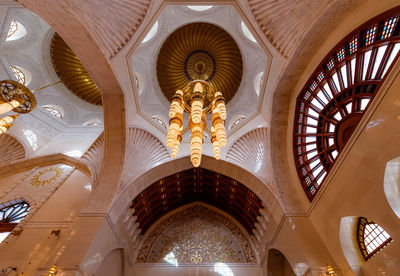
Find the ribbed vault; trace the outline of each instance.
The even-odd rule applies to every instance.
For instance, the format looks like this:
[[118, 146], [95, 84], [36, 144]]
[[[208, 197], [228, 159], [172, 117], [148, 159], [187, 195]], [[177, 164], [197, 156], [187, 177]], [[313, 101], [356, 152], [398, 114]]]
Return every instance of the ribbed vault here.
[[233, 97], [239, 86], [242, 78], [243, 69], [241, 53], [236, 43], [228, 33], [216, 25], [205, 23], [191, 23], [180, 28], [170, 35], [164, 43], [159, 53], [157, 63], [157, 76], [162, 91], [169, 101], [172, 97], [177, 89], [181, 89], [191, 80], [199, 79], [207, 81], [211, 83], [216, 91], [222, 91], [227, 103]]
[[121, 178], [124, 185], [136, 178], [141, 174], [154, 167], [170, 160], [170, 155], [163, 143], [157, 138], [145, 130], [137, 128], [128, 128], [126, 142], [127, 140], [125, 160]]
[[262, 207], [261, 201], [256, 194], [239, 182], [227, 176], [202, 168], [193, 168], [166, 177], [152, 184], [133, 199], [131, 207], [134, 211], [133, 216], [137, 216], [137, 221], [142, 232], [145, 233], [153, 223], [168, 212], [186, 204], [197, 201], [205, 202], [226, 212], [236, 219], [251, 234], [258, 216]]
[[79, 59], [72, 50], [56, 32], [52, 39], [50, 47], [50, 53], [53, 66], [58, 76], [67, 88], [74, 94], [85, 101], [95, 105], [101, 105], [101, 93], [91, 77], [84, 67]]
[[68, 1], [69, 5], [73, 5], [80, 17], [80, 18], [91, 33], [96, 41], [102, 49], [103, 53], [110, 58], [117, 54], [129, 41], [141, 25], [149, 9], [152, 0], [137, 0], [133, 1], [129, 0], [109, 0], [105, 3], [101, 1], [95, 0], [79, 1], [74, 0], [72, 1]]
[[81, 161], [86, 164], [91, 172], [93, 181], [94, 180], [96, 180], [100, 172], [101, 166], [103, 160], [104, 150], [104, 132], [99, 135], [99, 136], [81, 158]]
[[0, 136], [0, 164], [5, 165], [9, 163], [25, 159], [26, 155], [25, 149], [23, 145], [15, 138], [9, 135], [5, 134], [1, 135]]

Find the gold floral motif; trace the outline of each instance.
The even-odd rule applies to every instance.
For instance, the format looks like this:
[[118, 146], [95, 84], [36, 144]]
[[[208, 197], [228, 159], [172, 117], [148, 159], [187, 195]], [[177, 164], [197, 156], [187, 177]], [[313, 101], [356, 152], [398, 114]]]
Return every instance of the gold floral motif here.
[[30, 179], [30, 182], [32, 186], [42, 186], [53, 183], [62, 175], [64, 171], [59, 167], [50, 167], [40, 171], [36, 174]]
[[202, 205], [195, 204], [167, 218], [154, 228], [149, 230], [151, 231], [144, 242], [137, 258], [137, 262], [160, 263], [166, 262], [175, 264], [186, 263], [234, 263], [257, 262], [253, 251], [247, 239], [238, 227], [226, 217]]

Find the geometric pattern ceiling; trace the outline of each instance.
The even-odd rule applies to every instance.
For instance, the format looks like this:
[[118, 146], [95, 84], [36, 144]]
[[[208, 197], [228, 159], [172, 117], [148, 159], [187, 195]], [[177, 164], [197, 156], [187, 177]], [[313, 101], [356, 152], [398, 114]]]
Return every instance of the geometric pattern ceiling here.
[[227, 176], [208, 170], [201, 168], [193, 168], [169, 176], [159, 180], [152, 184], [133, 199], [131, 207], [134, 211], [133, 216], [136, 216], [142, 233], [144, 233], [160, 218], [164, 215], [173, 210], [189, 203], [200, 201], [211, 205], [222, 210], [233, 217], [251, 234], [258, 216], [262, 207], [262, 202], [255, 193], [239, 182]]
[[196, 80], [203, 80], [209, 82], [216, 91], [221, 91], [227, 103], [232, 98], [238, 89], [242, 78], [243, 68], [241, 53], [236, 43], [228, 33], [219, 27], [215, 25], [207, 23], [192, 23], [184, 26], [172, 33], [163, 44], [158, 56], [157, 63], [157, 76], [160, 87], [166, 98], [170, 100], [177, 90], [182, 89], [189, 81]]
[[344, 38], [325, 58], [314, 72], [302, 90], [297, 98], [294, 122], [293, 150], [297, 171], [304, 190], [309, 200], [312, 201], [335, 162], [340, 153], [355, 130], [370, 102], [375, 96], [396, 59], [400, 49], [399, 20], [400, 12], [396, 9], [378, 16], [364, 24]]

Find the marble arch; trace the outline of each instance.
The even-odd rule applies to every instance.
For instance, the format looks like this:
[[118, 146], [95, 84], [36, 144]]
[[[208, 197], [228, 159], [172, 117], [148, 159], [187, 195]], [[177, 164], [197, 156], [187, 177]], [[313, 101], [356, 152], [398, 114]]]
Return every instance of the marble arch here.
[[[98, 44], [90, 34], [90, 29], [77, 18], [73, 8], [64, 3], [50, 0], [40, 2], [29, 0], [22, 0], [18, 2], [38, 15], [51, 25], [54, 30], [68, 43], [80, 59], [96, 83], [102, 95], [105, 129], [105, 148], [102, 166], [103, 169], [97, 181], [96, 187], [87, 205], [87, 210], [98, 211], [108, 209], [108, 205], [111, 201], [113, 195], [117, 188], [121, 170], [117, 167], [122, 167], [124, 156], [125, 122], [124, 99], [121, 88], [110, 66], [109, 61], [104, 55]], [[113, 191], [113, 192], [104, 192], [104, 190]], [[52, 13], [47, 12], [51, 9]]]

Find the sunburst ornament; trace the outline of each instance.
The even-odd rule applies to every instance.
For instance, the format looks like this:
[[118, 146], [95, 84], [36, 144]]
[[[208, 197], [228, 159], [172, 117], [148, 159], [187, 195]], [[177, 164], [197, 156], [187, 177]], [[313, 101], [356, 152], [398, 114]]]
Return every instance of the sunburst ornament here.
[[53, 183], [63, 174], [64, 170], [58, 167], [51, 167], [49, 168], [45, 168], [44, 170], [40, 171], [32, 177], [30, 182], [32, 186], [42, 186]]

